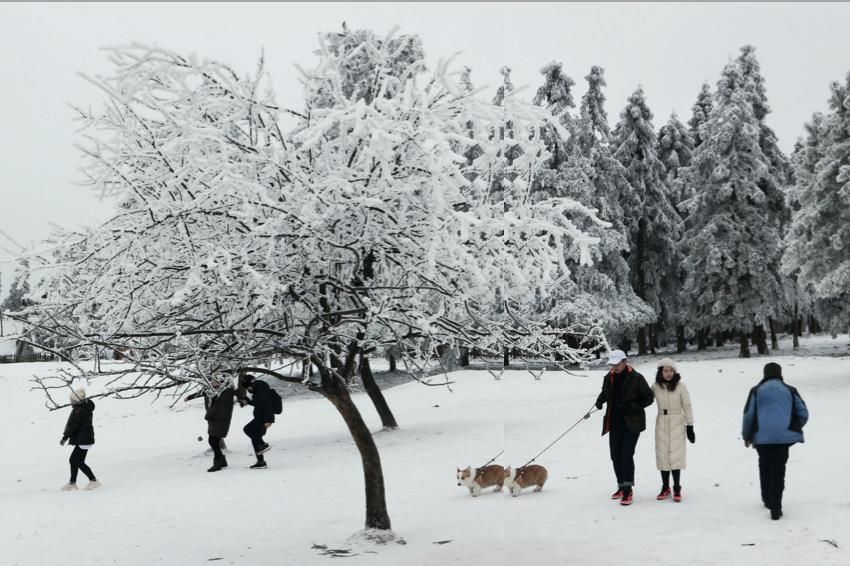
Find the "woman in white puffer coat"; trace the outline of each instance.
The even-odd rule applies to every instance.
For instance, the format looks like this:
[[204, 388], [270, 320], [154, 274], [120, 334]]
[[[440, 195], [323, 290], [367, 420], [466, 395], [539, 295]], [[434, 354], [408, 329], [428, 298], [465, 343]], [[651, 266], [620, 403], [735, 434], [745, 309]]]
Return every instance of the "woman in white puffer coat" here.
[[679, 502], [682, 500], [680, 479], [682, 470], [686, 468], [686, 437], [691, 443], [695, 443], [694, 420], [690, 395], [677, 370], [676, 364], [670, 357], [659, 361], [656, 381], [652, 387], [658, 410], [655, 430], [657, 467], [661, 471], [662, 487], [657, 499], [662, 500], [670, 498], [671, 494], [669, 479], [672, 472], [674, 482], [672, 494], [675, 501]]

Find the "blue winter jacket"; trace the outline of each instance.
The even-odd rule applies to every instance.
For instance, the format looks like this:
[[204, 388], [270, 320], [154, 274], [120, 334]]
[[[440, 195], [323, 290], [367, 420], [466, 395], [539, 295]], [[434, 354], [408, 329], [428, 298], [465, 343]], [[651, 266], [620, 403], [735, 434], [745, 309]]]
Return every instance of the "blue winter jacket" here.
[[786, 385], [781, 378], [766, 378], [750, 391], [744, 410], [742, 432], [743, 439], [756, 445], [769, 444], [791, 444], [804, 442], [803, 427], [808, 420], [809, 414], [805, 403], [795, 388]]

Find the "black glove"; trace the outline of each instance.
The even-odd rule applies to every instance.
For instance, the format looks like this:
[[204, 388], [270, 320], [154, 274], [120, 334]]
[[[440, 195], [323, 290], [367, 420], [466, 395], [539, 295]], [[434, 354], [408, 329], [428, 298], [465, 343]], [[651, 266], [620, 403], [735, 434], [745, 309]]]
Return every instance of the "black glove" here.
[[595, 406], [597, 410], [601, 410], [603, 406], [603, 401], [599, 400], [598, 399], [595, 405]]
[[68, 440], [68, 438], [64, 436], [63, 436], [60, 442], [60, 446], [64, 446]]
[[693, 425], [687, 425], [686, 430], [686, 434], [688, 439], [691, 444], [695, 443], [695, 434]]

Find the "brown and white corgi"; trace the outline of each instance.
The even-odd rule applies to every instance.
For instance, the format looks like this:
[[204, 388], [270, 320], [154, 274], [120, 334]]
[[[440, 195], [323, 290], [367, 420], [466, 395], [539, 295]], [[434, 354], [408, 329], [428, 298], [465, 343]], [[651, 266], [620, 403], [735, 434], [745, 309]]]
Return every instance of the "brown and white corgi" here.
[[499, 465], [489, 465], [482, 468], [473, 468], [470, 466], [464, 469], [457, 468], [456, 478], [457, 476], [458, 486], [466, 486], [473, 497], [477, 497], [483, 489], [495, 486], [494, 492], [501, 492], [505, 478], [505, 469]]
[[504, 481], [513, 497], [517, 497], [524, 488], [528, 487], [535, 486], [534, 492], [540, 492], [548, 478], [548, 473], [545, 467], [534, 464], [518, 468], [507, 467], [504, 472], [505, 476]]

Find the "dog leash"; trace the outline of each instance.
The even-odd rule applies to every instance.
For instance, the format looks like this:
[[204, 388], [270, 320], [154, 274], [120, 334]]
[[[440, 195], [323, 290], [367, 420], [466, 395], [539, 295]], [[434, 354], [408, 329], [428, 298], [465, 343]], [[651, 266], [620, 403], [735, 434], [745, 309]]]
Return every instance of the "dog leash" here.
[[521, 467], [517, 468], [518, 470], [526, 467], [535, 461], [540, 456], [553, 446], [583, 421], [589, 419], [592, 414], [599, 411], [594, 404], [589, 411], [584, 415], [574, 424], [547, 446]]
[[493, 462], [500, 456], [504, 453], [504, 450], [502, 450], [482, 466], [478, 467], [479, 470], [485, 467]]

